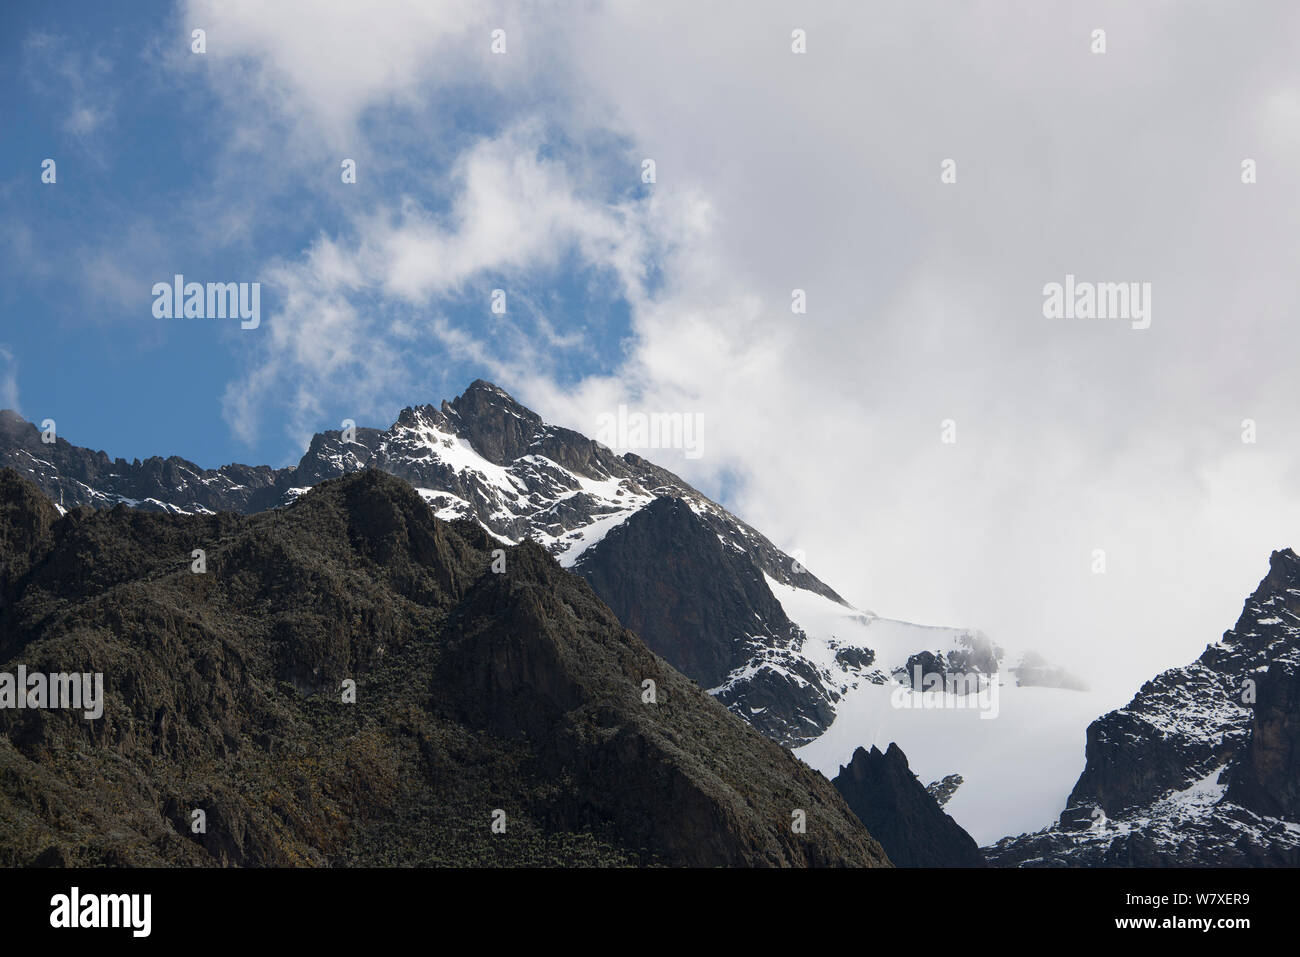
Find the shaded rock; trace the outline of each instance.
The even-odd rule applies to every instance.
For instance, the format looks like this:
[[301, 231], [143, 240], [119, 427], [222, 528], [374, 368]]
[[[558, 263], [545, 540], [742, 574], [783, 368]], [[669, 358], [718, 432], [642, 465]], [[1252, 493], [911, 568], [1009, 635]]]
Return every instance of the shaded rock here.
[[936, 801], [941, 807], [945, 805], [964, 781], [962, 775], [954, 773], [947, 775], [941, 779], [926, 786], [926, 790]]
[[894, 865], [902, 867], [980, 867], [984, 863], [975, 840], [939, 807], [938, 803], [911, 771], [905, 755], [894, 742], [885, 750], [856, 748], [849, 764], [841, 767], [833, 782], [852, 810], [882, 844]]

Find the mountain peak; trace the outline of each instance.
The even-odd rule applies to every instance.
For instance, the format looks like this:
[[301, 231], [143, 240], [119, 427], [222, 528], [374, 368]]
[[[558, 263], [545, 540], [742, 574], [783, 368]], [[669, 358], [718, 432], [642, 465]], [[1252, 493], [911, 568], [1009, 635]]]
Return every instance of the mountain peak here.
[[862, 747], [856, 748], [848, 765], [842, 767], [832, 782], [854, 812], [880, 842], [895, 865], [905, 867], [979, 867], [984, 863], [974, 839], [945, 812], [912, 772], [905, 754], [895, 741], [883, 752], [873, 744], [869, 751]]
[[0, 434], [12, 441], [23, 440], [30, 440], [31, 436], [39, 432], [36, 426], [28, 421], [15, 411], [10, 409], [0, 410]]
[[484, 392], [498, 395], [513, 402], [516, 402], [508, 392], [495, 384], [483, 379], [476, 379], [466, 388], [465, 393]]
[[1300, 577], [1300, 558], [1292, 548], [1286, 547], [1272, 553], [1270, 557], [1270, 572], [1282, 574], [1292, 578]]
[[527, 453], [544, 424], [540, 416], [525, 407], [499, 387], [480, 379], [475, 381], [452, 402], [443, 404], [443, 413], [458, 422], [457, 430], [479, 454], [495, 465], [506, 466]]
[[492, 383], [482, 379], [475, 379], [460, 396], [448, 403], [443, 403], [462, 414], [471, 414], [487, 408], [507, 409], [541, 423], [541, 417], [520, 403], [507, 391]]

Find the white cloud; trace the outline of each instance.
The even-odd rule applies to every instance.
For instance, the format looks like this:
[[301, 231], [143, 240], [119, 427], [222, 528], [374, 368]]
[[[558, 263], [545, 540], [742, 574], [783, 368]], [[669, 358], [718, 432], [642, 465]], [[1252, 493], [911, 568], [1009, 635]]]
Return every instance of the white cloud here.
[[540, 158], [543, 133], [537, 124], [525, 124], [478, 143], [459, 159], [450, 175], [454, 199], [449, 226], [408, 200], [394, 221], [371, 220], [363, 225], [367, 245], [362, 254], [372, 272], [380, 275], [384, 293], [415, 303], [460, 289], [467, 280], [487, 269], [503, 270], [551, 266], [575, 243], [586, 261], [614, 268], [628, 289], [637, 294], [642, 276], [643, 247], [635, 207], [598, 204], [580, 196], [580, 188], [561, 163]]
[[[467, 151], [457, 166], [450, 216], [436, 216], [416, 202], [358, 219], [356, 241], [318, 246], [282, 273], [294, 301], [264, 361], [236, 395], [266, 391], [279, 376], [302, 383], [298, 405], [309, 419], [313, 396], [328, 387], [363, 396], [396, 386], [385, 348], [406, 348], [416, 324], [346, 312], [360, 290], [434, 310], [429, 329], [439, 347], [497, 370], [501, 381], [542, 413], [589, 432], [596, 415], [629, 398], [657, 408], [702, 412], [707, 420], [705, 458], [666, 463], [702, 485], [739, 475], [737, 510], [843, 592], [877, 612], [983, 628], [1007, 644], [1034, 644], [1104, 683], [1131, 689], [1155, 670], [1186, 661], [1234, 621], [1271, 548], [1300, 543], [1300, 509], [1279, 477], [1296, 475], [1291, 359], [1300, 333], [1293, 273], [1300, 252], [1299, 12], [1283, 2], [1242, 13], [1237, 7], [1108, 3], [1087, 10], [1001, 3], [940, 10], [912, 4], [587, 5], [559, 19], [525, 16], [519, 8], [479, 15], [458, 5], [435, 25], [420, 9], [312, 4], [313, 15], [193, 3], [225, 45], [251, 61], [267, 101], [310, 118], [323, 143], [353, 135], [360, 117], [384, 104], [422, 102], [479, 83], [560, 127], [578, 148], [542, 161], [525, 123]], [[576, 244], [585, 258], [609, 265], [633, 304], [634, 336], [618, 375], [557, 388], [539, 345], [472, 334], [436, 315], [438, 297], [460, 290], [485, 271], [554, 264], [557, 241]], [[1070, 271], [1085, 279], [1150, 281], [1155, 286], [1152, 328], [1138, 333], [1124, 326], [1042, 318], [1040, 288]], [[659, 172], [649, 200], [622, 208], [600, 201], [580, 150], [599, 133], [625, 137]], [[493, 65], [483, 54], [487, 24], [515, 13], [522, 57]], [[1107, 28], [1110, 53], [1088, 53], [1091, 28]], [[809, 54], [789, 53], [789, 29], [808, 30]], [[1260, 444], [1240, 443], [1240, 420], [1260, 422]], [[809, 314], [789, 312], [790, 289], [808, 290]], [[958, 444], [939, 443], [939, 421], [958, 421]], [[1238, 181], [1241, 158], [1256, 159], [1260, 182]], [[959, 182], [939, 183], [939, 162], [956, 158]], [[1106, 548], [1110, 571], [1090, 572], [1093, 548]]]
[[[496, 5], [463, 0], [376, 0], [366, 3], [281, 0], [273, 5], [256, 0], [187, 0], [178, 26], [186, 39], [182, 59], [190, 56], [188, 39], [193, 28], [205, 29], [207, 50], [204, 59], [191, 58], [187, 62], [196, 68], [220, 64], [213, 82], [232, 83], [239, 100], [297, 118], [331, 147], [354, 144], [358, 136], [357, 124], [366, 110], [378, 104], [417, 103], [432, 85], [466, 79], [488, 66], [490, 30], [499, 22], [492, 15]], [[506, 71], [524, 55], [521, 43], [513, 53], [490, 66]], [[247, 67], [246, 73], [231, 72], [238, 64]]]
[[63, 125], [65, 130], [77, 136], [88, 136], [102, 126], [108, 117], [107, 111], [86, 106], [77, 106], [67, 118]]
[[[985, 627], [1007, 642], [1037, 644], [1127, 687], [1194, 654], [1232, 623], [1273, 548], [1300, 540], [1300, 509], [1267, 475], [1294, 458], [1288, 381], [1298, 333], [1294, 324], [1297, 194], [1279, 184], [1265, 195], [1237, 181], [1240, 157], [1258, 154], [1273, 173], [1297, 168], [1297, 154], [1255, 106], [1297, 85], [1295, 12], [1278, 17], [1272, 42], [1261, 41], [1259, 21], [1205, 8], [1102, 9], [1114, 55], [1091, 57], [1078, 17], [1041, 13], [989, 23], [977, 9], [935, 15], [893, 5], [866, 19], [842, 7], [797, 14], [811, 39], [808, 57], [792, 57], [782, 43], [789, 14], [774, 5], [748, 16], [693, 14], [691, 29], [661, 7], [595, 22], [575, 48], [592, 51], [581, 84], [602, 88], [639, 141], [663, 156], [659, 189], [672, 190], [675, 177], [706, 189], [718, 212], [708, 273], [677, 271], [680, 286], [640, 317], [640, 341], [629, 367], [672, 392], [693, 381], [711, 428], [706, 468], [739, 467], [747, 479], [739, 509], [790, 547], [805, 547], [812, 569], [876, 611]], [[1096, 325], [1049, 324], [1039, 313], [1041, 284], [1065, 274], [1155, 283], [1156, 321], [1146, 333]], [[1201, 478], [1225, 470], [1275, 493], [1225, 498]], [[1239, 421], [1253, 411], [1276, 430], [1268, 448], [1241, 445]], [[1092, 576], [1088, 557], [1099, 546], [1114, 556], [1108, 577]], [[958, 185], [939, 184], [939, 162], [950, 155], [959, 160]], [[808, 289], [810, 315], [789, 314], [789, 289]], [[692, 336], [693, 304], [712, 295], [716, 306]], [[959, 445], [939, 443], [939, 422], [958, 420]]]
[[[394, 401], [424, 401], [416, 392], [432, 356], [413, 352], [408, 343], [419, 334], [421, 310], [435, 309], [443, 298], [463, 296], [486, 275], [520, 276], [556, 268], [567, 253], [575, 250], [583, 262], [613, 275], [628, 299], [642, 299], [647, 244], [655, 244], [654, 215], [632, 203], [610, 203], [584, 194], [583, 186], [563, 164], [542, 157], [543, 133], [539, 125], [525, 123], [474, 143], [454, 165], [447, 189], [452, 198], [449, 210], [438, 216], [410, 197], [376, 211], [356, 215], [350, 239], [321, 235], [303, 257], [278, 260], [263, 272], [265, 286], [278, 294], [282, 305], [269, 317], [264, 340], [254, 340], [254, 360], [245, 378], [229, 386], [223, 407], [238, 436], [250, 441], [261, 426], [268, 403], [290, 387], [291, 433], [300, 439], [318, 428], [324, 397], [346, 395], [356, 403], [358, 414], [375, 413]], [[562, 335], [544, 315], [534, 327], [549, 346], [577, 344], [577, 337]], [[515, 326], [497, 322], [493, 334], [525, 350], [529, 347]], [[457, 338], [446, 320], [435, 317], [428, 324], [431, 335], [451, 341]], [[483, 296], [483, 315], [488, 315], [488, 288], [474, 290]], [[539, 358], [532, 352], [521, 367]]]

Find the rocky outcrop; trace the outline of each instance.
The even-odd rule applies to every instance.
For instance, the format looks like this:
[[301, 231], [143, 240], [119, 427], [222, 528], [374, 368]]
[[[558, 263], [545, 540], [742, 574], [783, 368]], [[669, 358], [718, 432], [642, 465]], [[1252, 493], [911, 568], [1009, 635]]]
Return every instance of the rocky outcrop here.
[[748, 659], [755, 645], [792, 641], [795, 629], [754, 564], [745, 555], [724, 547], [715, 534], [681, 498], [663, 497], [647, 505], [607, 534], [600, 546], [585, 553], [573, 566], [629, 628], [637, 632], [649, 646], [707, 689], [716, 686]]
[[1056, 825], [1037, 833], [1005, 839], [984, 852], [996, 864], [1030, 866], [1073, 865], [1140, 866], [1247, 866], [1300, 864], [1300, 812], [1297, 766], [1300, 640], [1300, 559], [1288, 548], [1271, 554], [1269, 573], [1247, 601], [1236, 626], [1188, 666], [1169, 670], [1144, 685], [1128, 705], [1095, 721], [1088, 729], [1085, 767]]
[[894, 676], [904, 685], [914, 690], [943, 690], [956, 694], [976, 693], [996, 678], [1004, 651], [980, 632], [965, 632], [954, 638], [955, 647], [949, 649], [946, 655], [941, 651], [922, 650], [909, 656], [904, 665], [894, 670]]
[[1271, 662], [1258, 677], [1255, 691], [1256, 701], [1245, 754], [1230, 776], [1228, 798], [1265, 815], [1300, 823], [1300, 652], [1293, 652]]
[[832, 782], [858, 817], [881, 843], [895, 865], [901, 867], [981, 867], [984, 863], [975, 840], [950, 817], [910, 770], [906, 757], [897, 745], [892, 742], [884, 753], [873, 746], [870, 751], [857, 747], [848, 766], [843, 766]]
[[962, 775], [955, 773], [945, 776], [941, 779], [926, 786], [927, 791], [941, 807], [947, 804], [964, 780]]
[[722, 701], [769, 736], [792, 748], [813, 739], [831, 723], [839, 693], [797, 652], [805, 635], [788, 617], [748, 554], [723, 544], [716, 532], [682, 498], [659, 498], [610, 531], [599, 546], [586, 552], [573, 566], [629, 628], [639, 633], [651, 648], [707, 689], [714, 689]]

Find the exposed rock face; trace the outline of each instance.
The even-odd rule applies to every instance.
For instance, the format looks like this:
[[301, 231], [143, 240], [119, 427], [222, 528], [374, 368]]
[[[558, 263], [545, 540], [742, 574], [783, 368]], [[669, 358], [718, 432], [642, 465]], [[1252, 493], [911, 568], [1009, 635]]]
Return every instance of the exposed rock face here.
[[1263, 673], [1258, 675], [1257, 698], [1246, 754], [1232, 775], [1228, 791], [1228, 798], [1267, 815], [1300, 823], [1300, 654], [1292, 652], [1271, 662]]
[[964, 780], [962, 775], [955, 773], [945, 776], [941, 779], [926, 786], [927, 793], [931, 795], [941, 807], [947, 804]]
[[909, 656], [904, 666], [895, 669], [894, 675], [903, 683], [914, 690], [945, 689], [957, 693], [975, 693], [997, 674], [1004, 651], [980, 632], [968, 632], [960, 635], [956, 640], [957, 647], [950, 649], [946, 656], [940, 651], [922, 650]]
[[975, 840], [950, 817], [910, 770], [906, 757], [896, 744], [891, 743], [885, 753], [874, 747], [869, 751], [858, 747], [847, 766], [842, 766], [833, 783], [853, 811], [882, 844], [894, 865], [902, 867], [978, 867], [984, 864]]
[[964, 634], [960, 640], [961, 647], [948, 655], [948, 665], [951, 672], [964, 673], [976, 673], [988, 675], [997, 672], [1004, 654], [1003, 650], [982, 633], [975, 632]]
[[[676, 667], [708, 689], [717, 685], [748, 658], [755, 638], [762, 644], [791, 640], [794, 628], [753, 562], [736, 550], [724, 548], [715, 533], [679, 498], [659, 498], [609, 532], [599, 547], [588, 551], [575, 564], [573, 569], [590, 583], [628, 627], [638, 633], [655, 652], [676, 663]], [[731, 637], [729, 645], [717, 640], [719, 634]]]
[[1289, 549], [1272, 554], [1269, 573], [1246, 603], [1238, 624], [1190, 665], [1165, 672], [1144, 685], [1128, 706], [1097, 719], [1088, 729], [1086, 765], [1057, 824], [1039, 833], [1007, 839], [984, 851], [993, 862], [1007, 865], [1240, 866], [1300, 864], [1300, 808], [1296, 756], [1300, 735], [1298, 665], [1300, 658], [1300, 559]]
[[946, 660], [942, 654], [924, 650], [909, 656], [903, 668], [896, 670], [895, 675], [908, 686], [915, 690], [921, 690], [931, 683], [925, 680], [931, 676], [946, 677], [948, 670]]
[[[847, 671], [862, 672], [871, 667], [875, 660], [875, 653], [871, 649], [852, 647], [844, 647], [836, 650], [835, 659], [838, 665]], [[883, 681], [883, 675], [879, 675], [876, 680]]]
[[[827, 781], [752, 729], [644, 646], [582, 582], [533, 542], [506, 549], [506, 573], [491, 572], [493, 539], [473, 522], [439, 522], [408, 485], [374, 470], [325, 483], [290, 507], [254, 516], [185, 516], [80, 508], [62, 516], [22, 478], [6, 469], [0, 479], [0, 671], [103, 672], [106, 705], [99, 721], [64, 710], [0, 710], [0, 865], [298, 865], [455, 864], [886, 865], [886, 856]], [[190, 552], [206, 549], [207, 573], [190, 571]], [[206, 812], [206, 833], [190, 830], [195, 809]], [[340, 698], [344, 680], [356, 681], [355, 704]], [[795, 809], [806, 813], [806, 834], [790, 827]], [[506, 833], [490, 829], [496, 810], [505, 812]], [[654, 682], [655, 704], [644, 701], [646, 680]]]
[[652, 502], [606, 535], [602, 542], [582, 555], [572, 567], [648, 645], [766, 734], [793, 748], [814, 738], [832, 722], [838, 693], [798, 652], [805, 635], [789, 620], [757, 566], [742, 550], [723, 545], [717, 533], [682, 499], [664, 497]]

